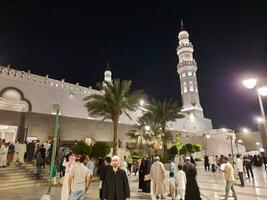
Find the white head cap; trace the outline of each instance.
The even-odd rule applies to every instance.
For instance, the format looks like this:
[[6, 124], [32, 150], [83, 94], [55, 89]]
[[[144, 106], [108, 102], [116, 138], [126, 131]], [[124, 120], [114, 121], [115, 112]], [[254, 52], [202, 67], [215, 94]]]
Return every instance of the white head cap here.
[[191, 160], [191, 157], [187, 156], [186, 159], [187, 160]]
[[114, 155], [112, 158], [112, 162], [114, 160], [118, 160], [119, 162], [120, 158], [118, 156]]

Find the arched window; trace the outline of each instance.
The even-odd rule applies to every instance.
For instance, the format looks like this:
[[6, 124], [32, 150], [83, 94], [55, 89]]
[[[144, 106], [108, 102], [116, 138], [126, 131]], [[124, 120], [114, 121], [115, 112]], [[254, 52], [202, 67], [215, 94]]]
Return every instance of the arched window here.
[[187, 83], [185, 82], [183, 82], [183, 92], [186, 93], [187, 91]]
[[191, 81], [189, 81], [189, 88], [190, 92], [193, 92], [194, 90], [193, 82]]

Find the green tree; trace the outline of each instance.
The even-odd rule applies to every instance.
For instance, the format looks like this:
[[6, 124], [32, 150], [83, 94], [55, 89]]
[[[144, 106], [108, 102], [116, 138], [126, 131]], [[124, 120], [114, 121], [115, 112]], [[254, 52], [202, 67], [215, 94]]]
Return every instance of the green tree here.
[[78, 141], [72, 148], [72, 150], [75, 154], [86, 155], [90, 155], [91, 151], [91, 146], [88, 145], [88, 144], [81, 140], [82, 141]]
[[178, 150], [182, 148], [183, 146], [182, 138], [182, 134], [178, 132], [177, 134], [176, 132], [176, 139], [175, 137], [176, 141], [175, 139], [175, 144]]
[[139, 100], [142, 96], [142, 91], [138, 90], [139, 91], [130, 92], [130, 88], [133, 81], [128, 80], [120, 81], [119, 79], [115, 79], [112, 84], [109, 82], [99, 83], [96, 85], [97, 89], [101, 90], [101, 94], [93, 94], [86, 97], [84, 99], [86, 102], [85, 107], [86, 105], [89, 115], [89, 116], [96, 117], [102, 117], [104, 121], [106, 119], [111, 119], [113, 123], [113, 155], [117, 155], [118, 138], [118, 134], [119, 118], [123, 113], [131, 119], [129, 111], [135, 111], [138, 107]]
[[167, 122], [174, 121], [179, 118], [183, 118], [185, 116], [181, 114], [180, 113], [181, 110], [177, 102], [172, 100], [173, 99], [166, 99], [162, 101], [160, 100], [156, 101], [158, 100], [151, 99], [153, 100], [146, 106], [147, 111], [144, 115], [160, 125], [161, 132], [163, 133], [163, 137], [166, 139], [163, 138], [164, 144], [163, 143], [164, 149], [164, 154], [166, 154], [166, 142], [171, 138], [167, 137], [168, 135], [166, 128]]
[[93, 157], [98, 158], [104, 157], [110, 153], [110, 146], [105, 142], [97, 142], [92, 146], [90, 155]]
[[178, 154], [178, 149], [176, 145], [172, 146], [169, 150], [171, 156], [173, 157]]

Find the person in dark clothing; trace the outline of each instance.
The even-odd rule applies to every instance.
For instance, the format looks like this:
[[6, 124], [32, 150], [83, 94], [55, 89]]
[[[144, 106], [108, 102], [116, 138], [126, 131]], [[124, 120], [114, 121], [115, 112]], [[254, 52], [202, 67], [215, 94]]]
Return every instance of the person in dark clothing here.
[[43, 144], [42, 144], [39, 150], [39, 151], [44, 162], [43, 163], [43, 168], [45, 168], [45, 161], [46, 153], [46, 149], [45, 149]]
[[113, 156], [112, 159], [112, 170], [108, 170], [108, 171], [105, 176], [105, 179], [103, 189], [103, 199], [108, 200], [128, 200], [130, 197], [130, 192], [128, 179], [125, 171], [120, 169], [119, 167], [120, 163], [120, 160], [118, 156]]
[[191, 164], [195, 165], [196, 167], [196, 163], [193, 157], [194, 156], [190, 156], [190, 160]]
[[205, 155], [204, 158], [204, 163], [205, 171], [208, 171], [206, 170], [210, 171], [210, 166], [209, 159], [208, 155]]
[[99, 196], [101, 200], [103, 199], [102, 190], [102, 184], [105, 174], [104, 176], [105, 172], [105, 167], [104, 160], [100, 158], [99, 161], [97, 170], [97, 174], [99, 177], [101, 182], [100, 183], [101, 186], [99, 192]]
[[150, 193], [150, 186], [151, 180], [145, 180], [145, 176], [150, 174], [150, 170], [152, 163], [150, 159], [148, 158], [146, 158], [144, 162], [144, 167], [143, 171], [144, 175], [144, 179], [142, 191], [146, 193]]
[[39, 152], [36, 159], [36, 165], [37, 171], [36, 176], [38, 181], [42, 176], [42, 167], [44, 163], [43, 156], [42, 158], [41, 152]]
[[265, 169], [266, 172], [267, 170], [267, 158], [264, 154], [263, 157], [263, 162]]
[[101, 182], [100, 184], [101, 186], [99, 193], [100, 199], [103, 200], [103, 188], [106, 175], [108, 171], [112, 170], [112, 166], [110, 165], [111, 163], [111, 159], [110, 157], [106, 157], [104, 160], [104, 165], [100, 167], [97, 171], [98, 174]]
[[142, 159], [139, 171], [139, 189], [142, 189], [143, 191], [144, 185], [144, 180], [145, 172], [144, 174], [145, 168], [145, 159], [146, 158]]
[[201, 200], [199, 188], [196, 179], [197, 171], [195, 165], [194, 165], [191, 163], [190, 162], [191, 158], [190, 157], [186, 157], [186, 163], [183, 168], [184, 173], [185, 171], [186, 177], [186, 181], [187, 179], [186, 186], [185, 200]]
[[35, 143], [33, 142], [31, 142], [27, 144], [27, 151], [26, 149], [27, 153], [27, 160], [30, 162], [33, 160], [35, 148]]
[[249, 157], [245, 157], [244, 160], [244, 164], [246, 168], [246, 171], [247, 173], [249, 179], [251, 174], [252, 179], [254, 179], [254, 174], [252, 168], [253, 165], [252, 156], [247, 156]]
[[9, 143], [8, 150], [7, 165], [10, 166], [13, 161], [15, 152], [15, 146], [12, 142], [10, 145]]

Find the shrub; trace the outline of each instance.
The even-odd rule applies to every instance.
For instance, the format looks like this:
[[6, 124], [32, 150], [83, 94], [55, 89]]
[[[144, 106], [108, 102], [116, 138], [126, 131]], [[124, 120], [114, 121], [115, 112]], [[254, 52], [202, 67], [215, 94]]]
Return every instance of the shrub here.
[[179, 149], [179, 154], [182, 155], [188, 154], [187, 153], [188, 151], [185, 145], [184, 144], [180, 150]]
[[92, 146], [90, 156], [97, 158], [102, 158], [109, 154], [111, 150], [110, 146], [107, 143], [103, 142], [97, 142]]
[[178, 149], [176, 145], [172, 146], [169, 150], [170, 155], [173, 157], [178, 154]]
[[193, 145], [196, 152], [200, 152], [202, 148], [203, 147], [199, 144], [195, 144]]
[[187, 152], [191, 153], [195, 153], [197, 151], [194, 149], [194, 145], [190, 144], [192, 143], [188, 143], [184, 146], [186, 146]]
[[82, 141], [78, 141], [72, 148], [73, 153], [81, 155], [90, 155], [91, 149], [91, 148], [88, 144], [81, 140]]
[[203, 160], [200, 158], [195, 158], [195, 160], [196, 162], [201, 161]]

